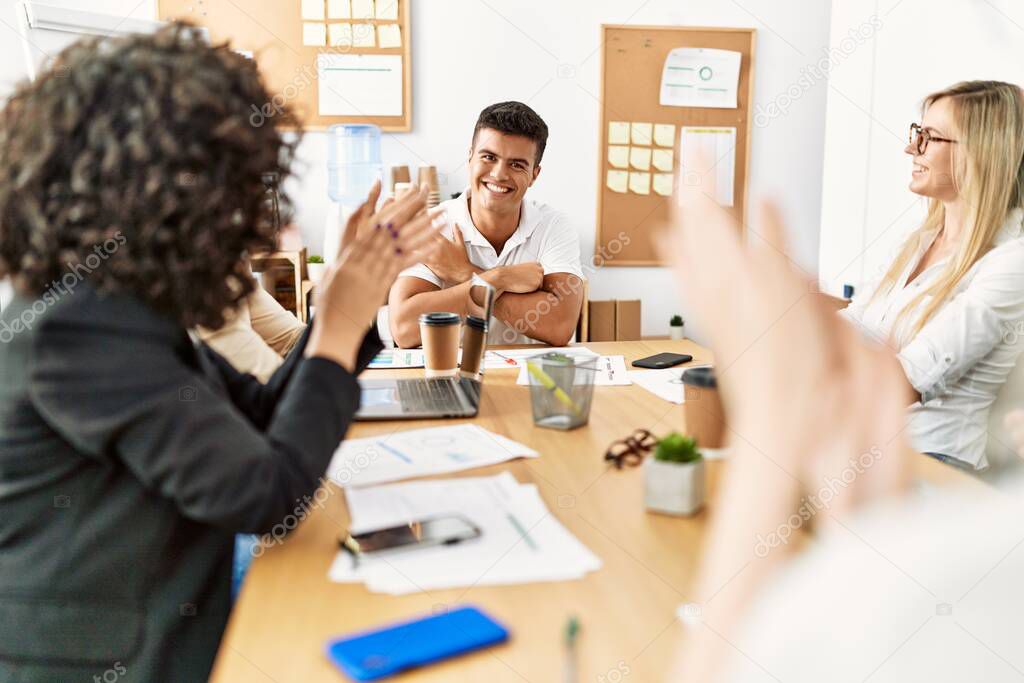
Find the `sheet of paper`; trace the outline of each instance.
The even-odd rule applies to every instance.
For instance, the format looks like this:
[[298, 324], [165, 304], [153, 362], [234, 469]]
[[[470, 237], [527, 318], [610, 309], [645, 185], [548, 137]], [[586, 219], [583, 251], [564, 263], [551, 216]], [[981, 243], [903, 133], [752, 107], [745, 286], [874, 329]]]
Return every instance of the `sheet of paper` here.
[[740, 52], [708, 48], [675, 48], [667, 55], [663, 68], [659, 100], [662, 106], [717, 108], [737, 108], [737, 95], [741, 58]]
[[374, 437], [345, 440], [335, 453], [327, 470], [328, 479], [342, 487], [355, 487], [452, 472], [491, 465], [522, 457], [529, 458], [539, 457], [537, 452], [519, 443], [473, 424], [458, 425], [403, 431]]
[[352, 10], [352, 17], [355, 19], [371, 19], [375, 18], [375, 5], [374, 0], [351, 0]]
[[[683, 175], [684, 182], [691, 183], [691, 174], [696, 174], [692, 181], [703, 181], [718, 204], [725, 207], [734, 206], [734, 188], [736, 137], [736, 127], [682, 127], [680, 140], [681, 163], [680, 171]], [[701, 167], [700, 158], [706, 159], [710, 167]]]
[[400, 26], [397, 24], [385, 24], [377, 26], [377, 30], [379, 47], [384, 48], [398, 48], [402, 46]]
[[319, 86], [319, 114], [324, 115], [349, 116], [402, 116], [402, 102], [403, 84], [401, 55], [320, 54], [317, 59]]
[[377, 354], [373, 360], [368, 364], [367, 369], [373, 369], [415, 368], [424, 367], [424, 353], [422, 349], [385, 349]]
[[377, 46], [375, 28], [373, 24], [363, 23], [358, 24], [353, 24], [353, 46], [361, 48], [371, 48]]
[[669, 172], [673, 172], [673, 165], [674, 153], [672, 149], [654, 149], [651, 160], [654, 167], [660, 171]]
[[311, 21], [324, 20], [325, 16], [325, 9], [324, 0], [301, 0], [301, 15], [302, 19]]
[[398, 20], [398, 4], [399, 0], [377, 0], [376, 7], [376, 18], [379, 20]]
[[644, 195], [650, 195], [651, 174], [647, 172], [634, 172], [629, 172], [629, 190], [634, 193]]
[[652, 188], [657, 195], [666, 196], [671, 196], [673, 191], [674, 174], [670, 173], [657, 173], [652, 175]]
[[628, 168], [629, 164], [629, 146], [611, 145], [608, 148], [608, 161], [611, 166], [622, 169]]
[[673, 147], [675, 143], [675, 125], [669, 124], [654, 124], [654, 138], [655, 144], [664, 147]]
[[[597, 370], [594, 380], [594, 386], [626, 386], [632, 384], [626, 368], [624, 357], [620, 356], [599, 356], [597, 363]], [[530, 385], [528, 369], [522, 364], [516, 384], [523, 385]]]
[[347, 495], [353, 533], [407, 523], [411, 520], [455, 514], [464, 515], [482, 530], [481, 538], [450, 546], [422, 548], [403, 553], [391, 553], [385, 558], [365, 557], [356, 567], [347, 553], [339, 553], [327, 574], [335, 582], [364, 582], [370, 591], [398, 595], [459, 586], [513, 584], [542, 581], [573, 580], [600, 568], [601, 561], [558, 522], [545, 505], [535, 485], [518, 483], [509, 472], [492, 477], [464, 478], [403, 483], [348, 490]]
[[328, 19], [347, 19], [351, 17], [351, 7], [350, 0], [327, 0], [327, 15]]
[[678, 368], [656, 370], [634, 370], [628, 372], [630, 379], [635, 383], [656, 396], [672, 403], [679, 404], [684, 403], [685, 392], [681, 379], [682, 370]]
[[353, 43], [352, 25], [344, 22], [339, 24], [328, 24], [328, 42], [330, 46], [351, 47]]
[[643, 145], [647, 146], [651, 145], [653, 124], [644, 122], [632, 122], [630, 130], [631, 143], [634, 145]]
[[485, 355], [484, 369], [507, 369], [518, 368], [522, 362], [528, 358], [552, 352], [570, 356], [584, 355], [589, 356], [598, 356], [595, 352], [584, 346], [564, 347], [549, 347], [537, 346], [536, 348], [514, 349], [488, 350]]
[[630, 141], [630, 124], [627, 122], [610, 121], [609, 126], [608, 143], [618, 145], [628, 145]]
[[626, 193], [628, 190], [628, 185], [629, 175], [628, 171], [620, 170], [608, 170], [606, 182], [607, 187], [614, 192], [621, 193]]
[[652, 148], [646, 147], [630, 147], [630, 166], [635, 169], [644, 170], [650, 170]]
[[303, 46], [326, 46], [326, 25], [321, 23], [307, 23], [303, 23]]

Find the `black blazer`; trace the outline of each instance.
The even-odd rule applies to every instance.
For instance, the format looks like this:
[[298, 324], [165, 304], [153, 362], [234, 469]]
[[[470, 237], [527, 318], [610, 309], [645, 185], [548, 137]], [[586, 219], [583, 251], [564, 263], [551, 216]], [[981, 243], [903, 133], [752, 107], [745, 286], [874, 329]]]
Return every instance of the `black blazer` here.
[[[101, 296], [82, 283], [62, 299], [14, 300], [0, 320], [0, 513], [0, 681], [90, 680], [117, 675], [119, 681], [199, 681], [207, 679], [229, 613], [233, 539], [238, 532], [266, 533], [298, 509], [302, 497], [313, 493], [360, 403], [357, 379], [333, 361], [304, 358], [305, 336], [266, 386], [238, 372], [206, 345], [194, 345], [185, 330], [128, 296]], [[381, 346], [373, 331], [364, 340], [358, 365], [361, 371]]]

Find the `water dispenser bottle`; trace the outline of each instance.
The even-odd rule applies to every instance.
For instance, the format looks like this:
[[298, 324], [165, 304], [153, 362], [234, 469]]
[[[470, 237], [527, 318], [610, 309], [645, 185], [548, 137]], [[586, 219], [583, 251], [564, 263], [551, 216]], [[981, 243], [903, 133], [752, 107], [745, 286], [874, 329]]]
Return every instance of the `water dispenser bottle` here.
[[380, 129], [373, 125], [333, 125], [328, 130], [328, 194], [332, 200], [344, 206], [358, 206], [364, 201], [373, 182], [381, 177], [382, 169], [381, 156]]
[[328, 158], [328, 194], [331, 201], [327, 212], [322, 255], [327, 263], [333, 263], [339, 251], [342, 233], [349, 216], [364, 202], [374, 181], [381, 177], [382, 170], [380, 138], [380, 130], [376, 125], [332, 125], [327, 132]]

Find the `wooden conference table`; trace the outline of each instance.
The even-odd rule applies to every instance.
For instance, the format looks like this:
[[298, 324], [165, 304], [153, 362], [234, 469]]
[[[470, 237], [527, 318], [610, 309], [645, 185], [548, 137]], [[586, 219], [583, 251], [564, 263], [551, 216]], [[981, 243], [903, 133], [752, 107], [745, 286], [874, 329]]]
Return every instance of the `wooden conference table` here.
[[[610, 469], [602, 459], [608, 444], [643, 426], [659, 436], [684, 426], [683, 406], [670, 404], [638, 386], [596, 387], [589, 425], [567, 433], [533, 427], [528, 388], [516, 385], [516, 370], [491, 371], [487, 373], [477, 424], [528, 445], [541, 453], [541, 458], [517, 461], [449, 476], [485, 476], [508, 470], [521, 482], [536, 483], [550, 511], [604, 563], [602, 568], [577, 581], [459, 588], [397, 597], [370, 593], [361, 585], [330, 583], [326, 574], [337, 551], [336, 539], [348, 524], [343, 492], [334, 491], [322, 510], [316, 510], [279, 546], [273, 547], [253, 562], [220, 649], [211, 680], [217, 682], [339, 682], [347, 679], [326, 660], [324, 644], [332, 638], [470, 602], [481, 607], [511, 629], [509, 643], [406, 674], [394, 680], [425, 681], [536, 682], [560, 680], [564, 656], [562, 634], [568, 615], [577, 615], [582, 625], [578, 656], [580, 681], [655, 681], [661, 678], [681, 628], [675, 618], [676, 607], [692, 598], [689, 594], [708, 517], [707, 509], [693, 518], [673, 518], [644, 511], [642, 468]], [[690, 353], [696, 363], [712, 361], [711, 352], [690, 341], [657, 341], [586, 343], [596, 353], [625, 355], [626, 362], [662, 351]], [[349, 437], [362, 437], [439, 424], [435, 421], [356, 424]], [[958, 481], [965, 475], [922, 456], [918, 474], [939, 483]], [[709, 507], [714, 505], [722, 462], [709, 461]], [[374, 370], [372, 376], [417, 376], [418, 370]]]

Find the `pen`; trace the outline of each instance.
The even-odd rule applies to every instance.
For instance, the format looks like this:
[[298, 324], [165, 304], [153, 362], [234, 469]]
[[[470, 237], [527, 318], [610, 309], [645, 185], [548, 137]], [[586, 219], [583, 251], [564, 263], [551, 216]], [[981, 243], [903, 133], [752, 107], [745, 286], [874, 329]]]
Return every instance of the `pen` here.
[[526, 530], [518, 519], [511, 513], [507, 513], [507, 517], [510, 523], [516, 530], [527, 544], [533, 551], [539, 549], [536, 543], [529, 534], [528, 530]]
[[564, 638], [565, 654], [565, 666], [564, 670], [563, 683], [578, 683], [578, 658], [577, 643], [580, 630], [580, 624], [577, 616], [570, 616], [565, 628]]
[[581, 410], [564, 391], [556, 384], [552, 378], [537, 365], [528, 361], [527, 366], [528, 372], [538, 380], [543, 387], [551, 391], [557, 400], [574, 412], [576, 415], [580, 415]]

